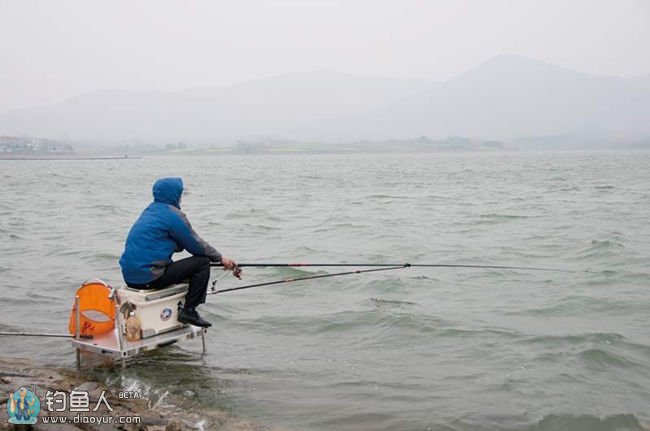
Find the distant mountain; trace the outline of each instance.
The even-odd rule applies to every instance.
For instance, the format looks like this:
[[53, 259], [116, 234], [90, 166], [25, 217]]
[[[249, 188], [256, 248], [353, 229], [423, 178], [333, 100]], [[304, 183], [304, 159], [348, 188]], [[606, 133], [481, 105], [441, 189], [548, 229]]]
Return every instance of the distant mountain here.
[[54, 106], [13, 111], [0, 116], [0, 133], [79, 140], [225, 142], [241, 138], [276, 137], [294, 139], [347, 140], [401, 138], [425, 135], [430, 137], [463, 136], [502, 139], [537, 136], [603, 135], [633, 137], [650, 136], [650, 76], [625, 79], [616, 77], [598, 77], [572, 71], [534, 60], [515, 56], [498, 56], [473, 69], [441, 83], [352, 75], [323, 71], [266, 78], [230, 86], [196, 88], [180, 92], [101, 91], [74, 98]]
[[426, 88], [427, 82], [415, 80], [404, 80], [380, 77], [351, 75], [327, 71], [287, 75], [250, 81], [231, 86], [195, 88], [180, 92], [144, 92], [113, 90], [101, 91], [83, 95], [53, 106], [12, 111], [0, 116], [0, 132], [7, 134], [25, 134], [79, 140], [87, 139], [98, 140], [209, 141], [230, 140], [245, 137], [272, 136], [290, 136], [304, 124], [316, 124], [337, 116], [361, 113], [384, 105]]
[[370, 112], [322, 125], [318, 133], [334, 129], [339, 136], [351, 139], [374, 139], [424, 135], [438, 137], [459, 135], [507, 139], [525, 136], [570, 135], [650, 136], [650, 76], [627, 79], [615, 77], [597, 77], [571, 71], [538, 61], [515, 56], [498, 56], [463, 74]]

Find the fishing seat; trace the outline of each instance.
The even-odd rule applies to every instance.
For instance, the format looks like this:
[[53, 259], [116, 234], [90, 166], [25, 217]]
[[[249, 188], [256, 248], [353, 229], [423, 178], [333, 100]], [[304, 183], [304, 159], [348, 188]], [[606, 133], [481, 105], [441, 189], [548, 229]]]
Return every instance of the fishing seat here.
[[189, 285], [185, 283], [172, 285], [162, 289], [136, 289], [126, 286], [116, 291], [122, 304], [128, 303], [135, 313], [141, 322], [142, 338], [147, 338], [185, 326], [177, 320], [178, 313], [183, 307]]
[[132, 297], [139, 296], [143, 302], [152, 301], [163, 298], [183, 292], [186, 293], [189, 285], [185, 282], [180, 284], [175, 284], [162, 289], [138, 289], [127, 286], [124, 286], [121, 290], [125, 291], [124, 295], [127, 297]]

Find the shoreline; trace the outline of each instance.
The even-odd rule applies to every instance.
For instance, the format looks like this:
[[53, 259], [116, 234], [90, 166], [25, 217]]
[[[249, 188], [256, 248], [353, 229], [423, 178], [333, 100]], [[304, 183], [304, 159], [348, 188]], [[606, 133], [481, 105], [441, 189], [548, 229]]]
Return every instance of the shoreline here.
[[[270, 431], [272, 427], [235, 417], [226, 411], [220, 410], [190, 411], [182, 406], [173, 397], [165, 396], [156, 401], [146, 395], [115, 384], [107, 383], [92, 379], [82, 370], [70, 369], [39, 364], [30, 359], [14, 357], [0, 357], [0, 405], [3, 411], [0, 417], [0, 430], [29, 429], [39, 430], [98, 431], [121, 429], [128, 431], [183, 431], [211, 429], [227, 431]], [[34, 391], [40, 400], [40, 412], [36, 425], [15, 425], [8, 423], [7, 406], [9, 394], [23, 387]], [[64, 393], [69, 397], [72, 390], [87, 392], [90, 403], [89, 411], [71, 412], [69, 404], [64, 412], [49, 411], [46, 398], [47, 391]], [[63, 416], [67, 418], [68, 423], [43, 423], [42, 417], [52, 418], [56, 416]], [[106, 423], [106, 416], [111, 416], [115, 420], [120, 417], [133, 421], [129, 423]], [[107, 404], [114, 410], [109, 411], [101, 399], [101, 393], [105, 394]], [[76, 416], [83, 416], [83, 421], [71, 423]], [[99, 405], [97, 412], [92, 410]], [[164, 397], [166, 403], [160, 403]]]
[[[115, 425], [103, 423], [55, 424], [44, 424], [42, 418], [60, 415], [72, 418], [78, 413], [66, 411], [60, 413], [47, 411], [45, 396], [48, 391], [60, 391], [69, 395], [72, 390], [87, 391], [90, 401], [90, 411], [81, 413], [85, 417], [113, 416], [130, 417], [140, 417], [139, 424], [127, 424], [122, 427], [126, 430], [149, 430], [182, 431], [195, 429], [195, 427], [160, 411], [152, 401], [144, 397], [137, 399], [125, 399], [119, 396], [125, 389], [99, 382], [85, 379], [82, 373], [66, 369], [36, 364], [31, 359], [1, 357], [0, 365], [0, 404], [6, 407], [9, 394], [23, 387], [34, 391], [40, 400], [41, 408], [37, 423], [30, 428], [37, 430], [57, 429], [74, 430], [101, 430], [114, 429]], [[20, 429], [30, 425], [13, 425], [8, 423], [6, 409], [0, 422], [0, 430]], [[99, 401], [103, 390], [110, 407], [114, 410], [109, 411], [103, 403], [96, 413], [92, 411]]]
[[54, 160], [59, 161], [90, 160], [121, 160], [142, 159], [142, 156], [96, 156], [63, 157], [9, 157], [1, 156], [0, 161], [16, 161], [14, 160], [23, 161], [49, 161]]

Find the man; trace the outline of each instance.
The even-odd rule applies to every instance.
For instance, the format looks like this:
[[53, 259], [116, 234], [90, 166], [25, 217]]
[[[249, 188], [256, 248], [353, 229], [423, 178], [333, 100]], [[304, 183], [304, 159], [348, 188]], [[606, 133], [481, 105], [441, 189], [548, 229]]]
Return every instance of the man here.
[[28, 423], [32, 418], [34, 424], [36, 419], [31, 417], [35, 413], [34, 408], [35, 401], [33, 398], [30, 400], [27, 399], [27, 388], [21, 387], [18, 392], [20, 398], [15, 400], [14, 395], [10, 391], [9, 396], [10, 402], [9, 409], [10, 413], [14, 415], [15, 419], [23, 423]]
[[[205, 302], [210, 274], [210, 262], [220, 262], [225, 269], [232, 270], [236, 268], [236, 262], [223, 256], [214, 248], [196, 234], [185, 215], [180, 209], [180, 204], [183, 187], [182, 179], [177, 177], [157, 179], [153, 187], [154, 200], [142, 213], [129, 232], [126, 242], [125, 249], [120, 261], [123, 277], [128, 286], [138, 289], [160, 289], [189, 279], [189, 288], [183, 309], [179, 313], [177, 321], [203, 327], [210, 327], [210, 323], [199, 316], [196, 307]], [[172, 262], [172, 253], [186, 250], [194, 256]]]

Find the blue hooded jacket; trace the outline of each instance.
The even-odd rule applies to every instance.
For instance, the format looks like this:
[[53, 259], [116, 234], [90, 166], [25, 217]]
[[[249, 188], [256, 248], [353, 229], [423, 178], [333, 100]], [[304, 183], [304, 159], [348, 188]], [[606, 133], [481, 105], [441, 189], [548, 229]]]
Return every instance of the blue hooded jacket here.
[[208, 256], [212, 262], [217, 262], [221, 260], [221, 254], [196, 234], [185, 215], [180, 209], [180, 200], [183, 190], [182, 178], [174, 177], [158, 179], [153, 186], [153, 194], [154, 200], [142, 213], [130, 230], [126, 240], [125, 249], [119, 261], [124, 279], [128, 284], [146, 284], [156, 279], [164, 274], [165, 267], [172, 263], [171, 255], [175, 252], [179, 252], [185, 249], [194, 256]]

